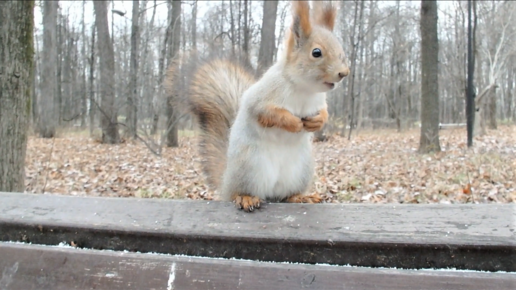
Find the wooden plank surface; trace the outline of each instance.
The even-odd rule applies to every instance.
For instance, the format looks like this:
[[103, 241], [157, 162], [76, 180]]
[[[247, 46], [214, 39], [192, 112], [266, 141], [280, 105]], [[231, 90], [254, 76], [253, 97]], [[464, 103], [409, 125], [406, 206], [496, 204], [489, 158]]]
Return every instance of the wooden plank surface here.
[[80, 197], [10, 193], [0, 193], [0, 241], [23, 241], [38, 244], [54, 245], [65, 242], [92, 249], [106, 249], [231, 258], [265, 261], [312, 263], [382, 267], [413, 268], [450, 268], [493, 271], [516, 271], [516, 204], [466, 205], [408, 205], [322, 204], [318, 205], [296, 204], [266, 204], [258, 211], [250, 214], [236, 210], [231, 203], [203, 201]]
[[0, 280], [0, 290], [21, 289], [27, 290], [36, 289], [107, 289], [111, 290], [122, 289], [180, 289], [198, 290], [213, 289], [244, 289], [248, 290], [279, 289], [378, 289], [391, 290], [418, 289], [422, 290], [441, 289], [455, 290], [456, 289], [483, 290], [487, 289], [512, 290], [516, 289], [516, 273], [497, 273], [449, 271], [380, 269], [349, 267], [275, 263], [174, 256], [77, 249], [5, 243], [0, 243], [0, 270], [3, 274]]

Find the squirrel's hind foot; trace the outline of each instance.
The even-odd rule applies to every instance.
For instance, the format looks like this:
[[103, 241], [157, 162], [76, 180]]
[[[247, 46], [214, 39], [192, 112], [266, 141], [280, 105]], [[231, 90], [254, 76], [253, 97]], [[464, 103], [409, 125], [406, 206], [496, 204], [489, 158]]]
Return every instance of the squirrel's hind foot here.
[[291, 203], [321, 203], [323, 199], [318, 193], [314, 193], [316, 194], [309, 195], [295, 194], [291, 196], [286, 199], [286, 202]]
[[255, 208], [256, 209], [260, 208], [261, 204], [261, 200], [258, 197], [246, 195], [235, 195], [233, 198], [234, 203], [236, 204], [237, 208], [241, 209], [247, 212], [253, 212]]

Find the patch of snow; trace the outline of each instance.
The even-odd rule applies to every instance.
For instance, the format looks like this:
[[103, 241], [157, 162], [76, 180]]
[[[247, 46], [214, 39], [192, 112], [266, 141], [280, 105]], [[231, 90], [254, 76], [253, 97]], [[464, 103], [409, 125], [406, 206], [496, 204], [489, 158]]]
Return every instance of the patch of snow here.
[[[199, 256], [193, 256], [181, 254], [169, 254], [153, 252], [145, 252], [143, 253], [138, 251], [130, 252], [126, 250], [122, 251], [118, 251], [105, 249], [101, 250], [84, 248], [78, 248], [70, 246], [65, 242], [62, 242], [57, 245], [44, 245], [12, 241], [2, 241], [0, 244], [4, 243], [6, 244], [29, 245], [35, 245], [40, 247], [61, 248], [69, 248], [78, 251], [85, 251], [106, 252], [115, 253], [134, 254], [158, 256], [171, 257], [178, 257], [187, 258], [191, 260], [199, 259], [214, 260], [239, 261], [242, 262], [255, 262], [280, 265], [290, 265], [321, 266], [340, 268], [371, 269], [394, 270], [421, 271], [435, 272], [440, 271], [460, 272], [467, 273], [483, 273], [506, 274], [510, 274], [516, 276], [516, 272], [496, 271], [467, 270], [452, 268], [424, 268], [418, 269], [391, 267], [369, 267], [349, 265], [350, 264], [343, 265], [339, 265], [324, 263], [318, 263], [312, 264], [293, 262], [275, 262], [255, 260], [234, 258], [211, 257]], [[171, 266], [171, 270], [169, 276], [169, 282], [172, 277], [172, 283], [175, 279], [175, 261]], [[172, 290], [175, 288], [167, 288], [167, 290]], [[328, 240], [329, 243], [332, 240]]]
[[173, 285], [175, 278], [175, 274], [176, 262], [172, 263], [170, 270], [169, 277], [167, 284], [167, 290], [172, 290], [174, 289]]

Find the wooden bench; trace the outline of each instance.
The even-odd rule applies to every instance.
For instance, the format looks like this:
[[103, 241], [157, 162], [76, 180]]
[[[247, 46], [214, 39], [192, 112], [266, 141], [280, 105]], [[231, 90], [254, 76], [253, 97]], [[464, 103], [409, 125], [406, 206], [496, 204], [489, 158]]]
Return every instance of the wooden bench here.
[[0, 289], [282, 289], [516, 289], [516, 204], [450, 205], [282, 204], [265, 204], [259, 211], [249, 214], [236, 210], [231, 203], [181, 200], [104, 198], [0, 193]]

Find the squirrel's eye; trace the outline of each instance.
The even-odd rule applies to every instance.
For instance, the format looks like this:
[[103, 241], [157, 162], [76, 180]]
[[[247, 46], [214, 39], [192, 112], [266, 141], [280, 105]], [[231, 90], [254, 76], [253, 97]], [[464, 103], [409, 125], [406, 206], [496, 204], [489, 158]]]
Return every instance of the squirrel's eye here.
[[318, 58], [322, 56], [322, 52], [319, 48], [315, 48], [314, 50], [313, 48], [312, 55], [313, 57]]

